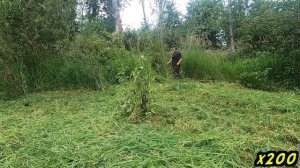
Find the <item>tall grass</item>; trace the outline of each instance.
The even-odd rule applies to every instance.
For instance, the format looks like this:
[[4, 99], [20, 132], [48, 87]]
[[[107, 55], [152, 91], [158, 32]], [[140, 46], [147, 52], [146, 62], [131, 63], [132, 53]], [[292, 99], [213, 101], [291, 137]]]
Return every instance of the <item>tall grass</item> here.
[[62, 88], [65, 89], [75, 88], [88, 87], [94, 87], [94, 77], [93, 73], [88, 66], [72, 62], [68, 62], [58, 58], [52, 58], [46, 60], [38, 66], [34, 72], [29, 72], [27, 77], [28, 81], [28, 85], [31, 90], [32, 91], [53, 90]]
[[203, 80], [220, 80], [232, 82], [238, 82], [243, 85], [250, 88], [268, 90], [277, 90], [278, 88], [291, 89], [300, 88], [300, 80], [299, 76], [300, 72], [299, 66], [300, 66], [297, 52], [293, 52], [292, 54], [285, 56], [277, 54], [265, 52], [258, 52], [248, 56], [219, 54], [218, 53], [206, 52], [202, 50], [191, 50], [184, 53], [184, 58], [183, 71], [186, 77]]
[[184, 53], [184, 60], [183, 69], [185, 76], [192, 78], [198, 79], [209, 80], [224, 80], [233, 81], [238, 80], [241, 73], [245, 72], [246, 68], [246, 61], [241, 59], [237, 59], [229, 58], [228, 56], [224, 55], [208, 53], [201, 50], [193, 50], [185, 52]]

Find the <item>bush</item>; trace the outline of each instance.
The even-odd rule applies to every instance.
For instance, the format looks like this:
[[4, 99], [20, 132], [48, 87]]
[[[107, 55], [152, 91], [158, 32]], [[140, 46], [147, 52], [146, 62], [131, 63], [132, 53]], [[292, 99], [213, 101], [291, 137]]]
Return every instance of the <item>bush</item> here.
[[15, 98], [27, 93], [28, 90], [26, 77], [27, 73], [23, 67], [18, 65], [19, 64], [13, 64], [15, 65], [10, 65], [10, 68], [8, 69], [1, 69], [0, 86], [0, 98], [9, 99]]
[[270, 91], [274, 89], [268, 80], [268, 76], [267, 78], [270, 69], [266, 69], [263, 71], [254, 71], [242, 73], [240, 79], [240, 83], [245, 86], [249, 88], [257, 89], [270, 90]]
[[130, 90], [126, 99], [122, 105], [123, 111], [124, 114], [129, 116], [130, 120], [135, 122], [139, 121], [146, 116], [146, 114], [148, 110], [149, 97], [150, 87], [150, 74], [151, 76], [150, 67], [148, 63], [148, 62], [144, 56], [142, 56], [137, 60], [137, 65], [135, 69], [132, 73], [131, 75], [133, 79], [133, 85], [132, 90]]
[[91, 88], [95, 88], [95, 84], [96, 76], [99, 76], [100, 70], [102, 66], [107, 64], [109, 60], [114, 58], [115, 56], [112, 45], [101, 37], [97, 35], [93, 34], [87, 35], [80, 35], [75, 38], [73, 42], [67, 43], [67, 47], [61, 47], [60, 51], [55, 55], [49, 56], [45, 59], [37, 64], [35, 68], [28, 71], [28, 87], [33, 91], [49, 90], [61, 88], [69, 89], [74, 88], [79, 88], [84, 87]]
[[131, 74], [135, 68], [136, 64], [135, 60], [136, 58], [136, 56], [126, 52], [121, 52], [119, 56], [112, 60], [105, 66], [104, 73], [104, 78], [109, 82], [112, 84], [118, 84], [128, 80], [131, 78]]
[[171, 53], [165, 52], [159, 51], [161, 52], [158, 52], [148, 53], [147, 57], [149, 57], [151, 62], [151, 66], [154, 71], [158, 74], [163, 76], [167, 76], [169, 73], [169, 65], [167, 65], [167, 63], [169, 60], [171, 56]]
[[300, 87], [300, 49], [298, 49], [292, 51], [285, 56], [278, 59], [278, 64], [280, 65], [273, 73], [277, 75], [275, 75], [273, 80], [283, 86], [289, 89], [299, 89]]
[[248, 59], [247, 64], [247, 68], [245, 72], [241, 74], [240, 79], [240, 83], [245, 86], [250, 88], [268, 90], [275, 90], [280, 84], [274, 80], [281, 73], [280, 70], [282, 65], [281, 58], [279, 55], [273, 54], [266, 52], [257, 52], [253, 57], [253, 58]]
[[[52, 53], [41, 53], [35, 57], [41, 57], [44, 59], [34, 62], [35, 64], [29, 67], [22, 64], [12, 63], [5, 69], [1, 67], [0, 72], [9, 71], [11, 75], [10, 80], [4, 80], [1, 76], [0, 81], [0, 95], [7, 97], [15, 97], [23, 94], [27, 92], [58, 89], [61, 88], [67, 89], [84, 87], [87, 88], [93, 88], [98, 87], [96, 83], [103, 82], [104, 79], [108, 79], [109, 82], [116, 83], [120, 82], [121, 77], [130, 75], [134, 68], [133, 58], [131, 58], [129, 54], [113, 45], [112, 45], [110, 41], [100, 36], [93, 34], [87, 34], [85, 35], [80, 35], [75, 38], [73, 42], [68, 42], [64, 45], [58, 46], [60, 52]], [[0, 62], [2, 66], [5, 62]], [[95, 81], [100, 79], [102, 81]], [[1, 54], [8, 54], [4, 53], [0, 53]]]
[[[281, 10], [276, 11], [276, 8], [273, 7], [272, 9], [264, 10], [264, 12], [257, 16], [253, 17], [248, 17], [242, 21], [237, 33], [240, 35], [239, 40], [240, 47], [242, 47], [245, 52], [254, 51], [252, 50], [259, 51], [268, 51], [280, 53], [284, 53], [288, 52], [292, 49], [299, 48], [299, 34], [298, 30], [299, 24], [299, 19], [293, 19], [298, 16], [297, 12], [293, 12], [294, 10], [287, 11]], [[297, 6], [295, 0], [293, 5]]]

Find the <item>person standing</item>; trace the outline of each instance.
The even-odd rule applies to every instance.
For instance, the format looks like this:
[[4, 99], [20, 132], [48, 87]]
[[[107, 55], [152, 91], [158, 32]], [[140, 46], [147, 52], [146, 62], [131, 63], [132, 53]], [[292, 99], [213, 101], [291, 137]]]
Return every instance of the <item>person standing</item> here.
[[180, 67], [182, 63], [182, 55], [177, 47], [174, 47], [173, 49], [173, 53], [172, 57], [168, 63], [168, 64], [172, 63], [172, 67], [173, 73], [175, 77], [181, 77], [180, 72]]

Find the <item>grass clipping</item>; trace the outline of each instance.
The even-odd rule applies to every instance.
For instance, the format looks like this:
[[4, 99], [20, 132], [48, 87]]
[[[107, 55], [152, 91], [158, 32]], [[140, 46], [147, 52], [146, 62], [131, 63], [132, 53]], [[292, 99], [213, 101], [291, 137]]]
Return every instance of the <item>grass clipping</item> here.
[[132, 75], [133, 81], [131, 89], [128, 90], [128, 95], [122, 105], [122, 110], [125, 116], [129, 116], [129, 120], [134, 122], [138, 122], [145, 118], [148, 110], [150, 83], [150, 67], [147, 63], [146, 57], [142, 56], [138, 58], [137, 66], [131, 75]]

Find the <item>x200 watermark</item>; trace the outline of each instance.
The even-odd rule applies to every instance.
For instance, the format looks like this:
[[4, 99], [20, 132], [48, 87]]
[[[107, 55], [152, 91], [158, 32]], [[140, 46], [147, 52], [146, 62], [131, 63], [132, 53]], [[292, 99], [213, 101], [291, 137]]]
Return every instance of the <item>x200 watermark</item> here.
[[299, 151], [289, 151], [291, 152], [283, 151], [277, 151], [279, 152], [273, 151], [270, 151], [266, 152], [259, 152], [254, 163], [255, 166], [260, 167], [284, 167], [282, 166], [291, 167], [296, 166], [298, 162], [299, 158]]

